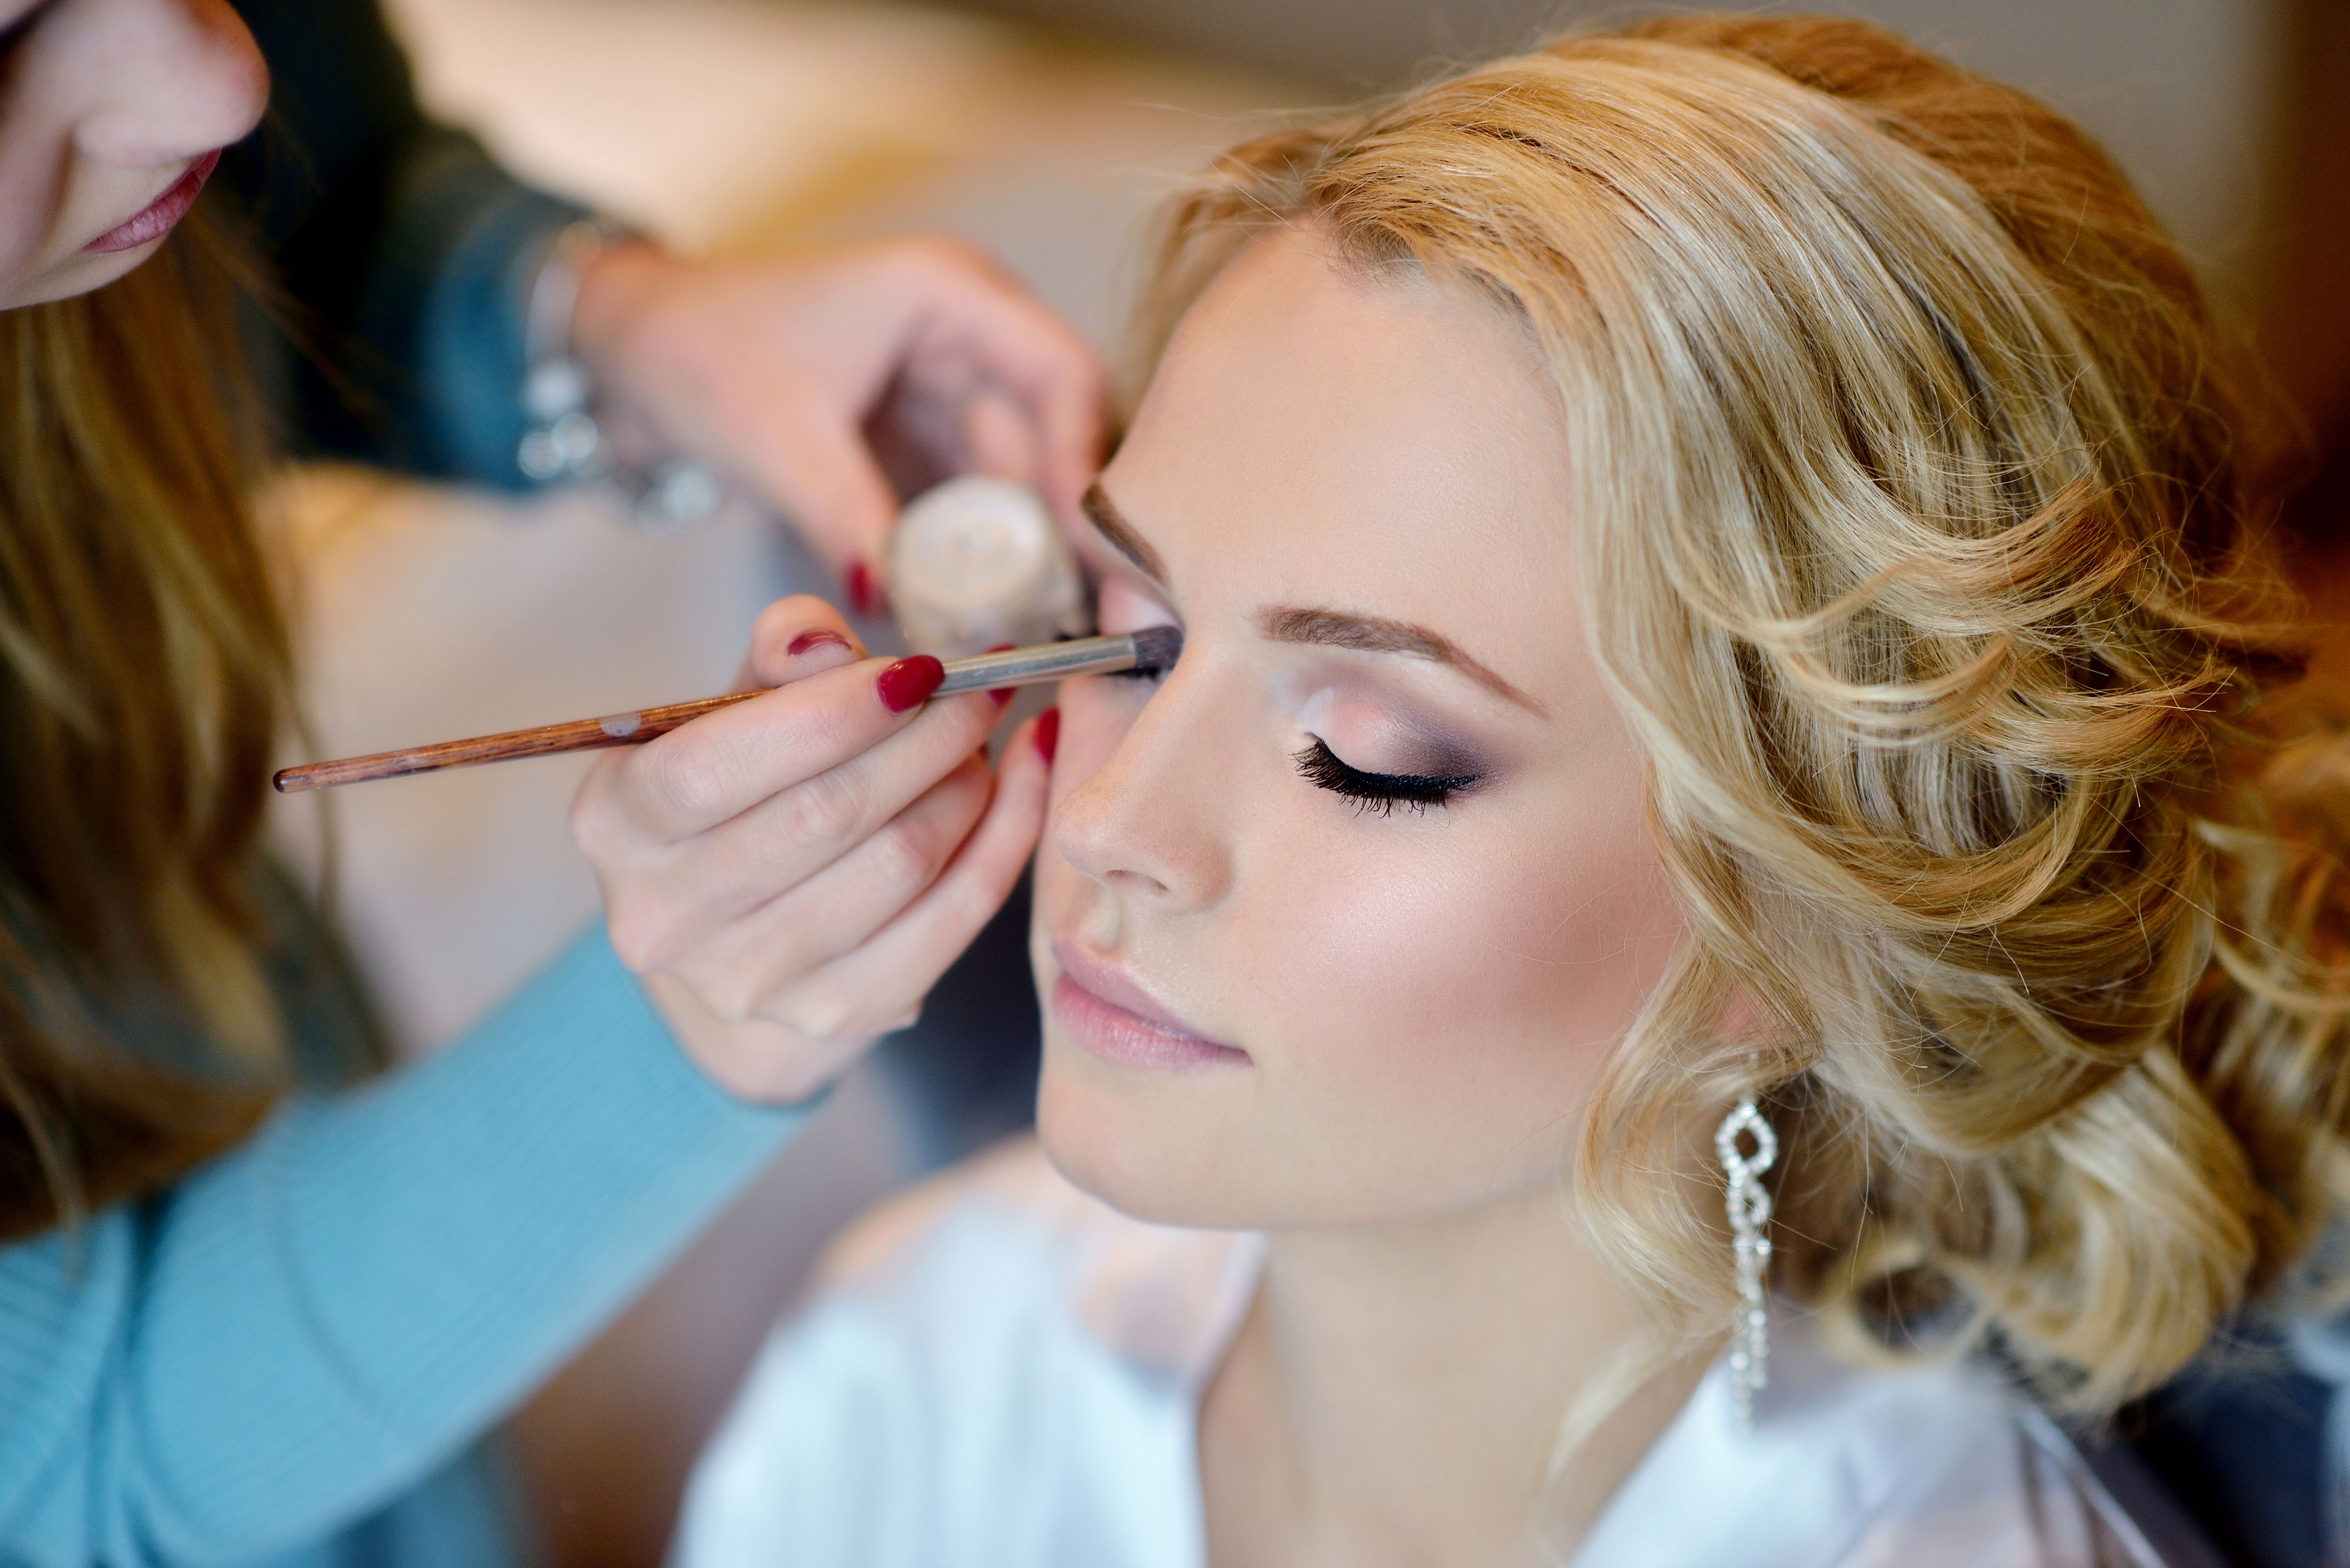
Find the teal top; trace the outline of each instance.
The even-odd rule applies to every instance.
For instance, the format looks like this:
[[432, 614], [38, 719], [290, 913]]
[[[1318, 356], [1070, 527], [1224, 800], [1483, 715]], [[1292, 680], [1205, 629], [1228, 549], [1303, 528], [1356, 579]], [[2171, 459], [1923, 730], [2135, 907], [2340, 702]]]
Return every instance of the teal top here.
[[483, 1561], [495, 1550], [461, 1461], [484, 1433], [620, 1307], [775, 1151], [806, 1113], [747, 1106], [721, 1091], [682, 1055], [598, 926], [490, 1020], [440, 1055], [346, 1093], [291, 1100], [252, 1138], [150, 1202], [108, 1211], [81, 1227], [0, 1249], [0, 1563], [35, 1567]]

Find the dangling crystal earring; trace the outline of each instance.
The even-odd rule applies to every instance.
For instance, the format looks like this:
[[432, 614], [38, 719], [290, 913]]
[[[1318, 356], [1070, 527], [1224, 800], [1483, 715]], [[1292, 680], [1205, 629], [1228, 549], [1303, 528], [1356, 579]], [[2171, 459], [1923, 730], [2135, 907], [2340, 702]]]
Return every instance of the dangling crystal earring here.
[[[1778, 1138], [1752, 1096], [1743, 1097], [1721, 1122], [1715, 1136], [1715, 1150], [1727, 1179], [1726, 1202], [1728, 1220], [1733, 1235], [1736, 1287], [1742, 1299], [1742, 1315], [1731, 1340], [1730, 1359], [1734, 1416], [1740, 1432], [1752, 1431], [1753, 1398], [1768, 1381], [1769, 1321], [1764, 1288], [1772, 1246], [1767, 1231], [1773, 1201], [1759, 1178], [1773, 1168], [1778, 1154]], [[1738, 1143], [1742, 1133], [1751, 1136], [1755, 1147], [1752, 1157], [1742, 1153]]]

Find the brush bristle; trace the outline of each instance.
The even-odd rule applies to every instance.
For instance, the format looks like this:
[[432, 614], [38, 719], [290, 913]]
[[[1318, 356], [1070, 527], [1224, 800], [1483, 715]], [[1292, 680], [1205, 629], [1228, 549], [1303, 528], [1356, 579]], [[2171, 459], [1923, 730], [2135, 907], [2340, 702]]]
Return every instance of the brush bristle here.
[[1139, 629], [1132, 634], [1135, 647], [1134, 669], [1138, 670], [1153, 670], [1171, 668], [1180, 655], [1183, 643], [1183, 630], [1177, 626], [1159, 626]]

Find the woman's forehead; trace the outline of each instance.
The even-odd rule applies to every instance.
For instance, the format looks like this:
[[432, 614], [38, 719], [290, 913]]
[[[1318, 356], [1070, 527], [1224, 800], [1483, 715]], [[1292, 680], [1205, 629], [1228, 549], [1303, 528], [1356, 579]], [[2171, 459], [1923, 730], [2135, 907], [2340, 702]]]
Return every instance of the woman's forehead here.
[[1255, 625], [1264, 606], [1305, 607], [1434, 628], [1532, 691], [1539, 683], [1527, 666], [1556, 666], [1560, 642], [1577, 636], [1568, 534], [1567, 468], [1563, 429], [1523, 342], [1488, 306], [1423, 286], [1393, 290], [1332, 262], [1309, 234], [1255, 245], [1202, 298], [1170, 349], [1103, 487], [1120, 514], [1164, 561], [1187, 615], [1202, 611], [1206, 597]]
[[1467, 500], [1555, 485], [1565, 462], [1564, 432], [1539, 363], [1524, 338], [1466, 290], [1386, 285], [1334, 258], [1314, 230], [1290, 231], [1251, 246], [1204, 292], [1170, 345], [1137, 416], [1127, 447], [1151, 453], [1211, 445], [1234, 478], [1280, 493], [1295, 482], [1347, 493], [1386, 487], [1404, 495], [1440, 483]]

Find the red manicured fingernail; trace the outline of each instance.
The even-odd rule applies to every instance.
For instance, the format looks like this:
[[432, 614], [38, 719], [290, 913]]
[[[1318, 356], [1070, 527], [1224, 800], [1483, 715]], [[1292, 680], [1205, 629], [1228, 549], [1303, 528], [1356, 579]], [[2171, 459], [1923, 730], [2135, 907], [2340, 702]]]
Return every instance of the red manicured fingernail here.
[[879, 607], [872, 567], [861, 558], [850, 564], [845, 575], [845, 591], [851, 611], [860, 615], [870, 615]]
[[884, 670], [877, 679], [877, 691], [883, 705], [892, 712], [903, 712], [926, 701], [944, 680], [943, 665], [931, 655], [916, 655], [896, 661]]
[[[1014, 687], [990, 689], [988, 694], [999, 709], [1008, 705], [1015, 692]], [[992, 654], [1014, 650], [1015, 644], [1007, 642], [993, 645], [983, 651], [988, 654]]]
[[1059, 711], [1056, 706], [1046, 709], [1039, 715], [1033, 738], [1036, 749], [1047, 764], [1052, 763], [1056, 752], [1060, 718]]
[[826, 646], [849, 647], [847, 639], [836, 632], [822, 628], [812, 628], [795, 637], [787, 647], [787, 656], [795, 658], [803, 657], [816, 648]]

